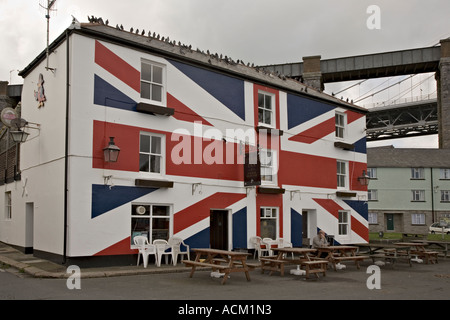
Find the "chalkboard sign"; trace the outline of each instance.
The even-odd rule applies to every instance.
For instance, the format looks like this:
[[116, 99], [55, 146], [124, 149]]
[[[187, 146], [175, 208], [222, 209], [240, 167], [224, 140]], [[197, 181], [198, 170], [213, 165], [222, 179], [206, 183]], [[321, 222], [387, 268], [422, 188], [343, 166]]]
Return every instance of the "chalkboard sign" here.
[[244, 186], [257, 186], [261, 185], [261, 179], [260, 164], [259, 155], [257, 151], [250, 151], [245, 153], [244, 172]]

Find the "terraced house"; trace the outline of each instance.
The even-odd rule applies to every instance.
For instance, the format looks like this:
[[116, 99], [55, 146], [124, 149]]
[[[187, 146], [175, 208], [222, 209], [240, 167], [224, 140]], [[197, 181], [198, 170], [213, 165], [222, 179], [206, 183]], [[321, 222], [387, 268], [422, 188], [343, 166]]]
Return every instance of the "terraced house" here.
[[135, 261], [134, 235], [146, 235], [150, 241], [178, 236], [191, 247], [210, 247], [228, 249], [253, 249], [249, 239], [253, 236], [283, 238], [297, 246], [307, 245], [318, 229], [323, 229], [340, 243], [360, 243], [368, 240], [367, 186], [361, 183], [366, 167], [365, 110], [312, 89], [301, 83], [277, 74], [271, 74], [249, 64], [143, 32], [132, 32], [100, 23], [74, 23], [50, 45], [48, 60], [44, 51], [19, 73], [24, 77], [21, 118], [38, 125], [34, 130], [27, 125], [18, 129], [30, 134], [20, 145], [19, 179], [2, 185], [1, 206], [8, 212], [0, 219], [0, 241], [25, 249], [32, 249], [36, 255], [73, 261]]

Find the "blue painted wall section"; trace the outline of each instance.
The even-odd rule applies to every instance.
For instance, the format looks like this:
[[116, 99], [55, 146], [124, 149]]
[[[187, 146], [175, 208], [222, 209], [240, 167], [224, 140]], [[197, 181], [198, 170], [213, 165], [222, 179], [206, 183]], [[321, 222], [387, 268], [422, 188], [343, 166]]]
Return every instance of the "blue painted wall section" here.
[[103, 79], [97, 75], [94, 75], [94, 104], [99, 105], [122, 109], [132, 111], [136, 111], [137, 102], [132, 99], [113, 86]]
[[242, 119], [245, 120], [244, 82], [244, 81], [217, 73], [171, 60], [169, 62], [219, 101]]
[[244, 208], [233, 214], [232, 223], [232, 229], [233, 249], [242, 248], [247, 248], [247, 208]]
[[335, 109], [335, 107], [331, 105], [325, 103], [302, 97], [290, 94], [287, 94], [288, 129], [290, 129], [323, 114], [327, 112]]
[[[105, 185], [97, 185], [93, 184], [92, 187], [92, 201], [91, 218], [94, 218], [103, 214], [115, 208], [139, 198], [159, 189], [155, 188], [144, 188], [138, 187], [120, 186], [116, 186], [112, 187]], [[130, 209], [131, 211], [131, 204]]]
[[303, 220], [302, 215], [292, 208], [291, 209], [291, 241], [293, 245], [293, 247], [302, 247], [302, 226]]

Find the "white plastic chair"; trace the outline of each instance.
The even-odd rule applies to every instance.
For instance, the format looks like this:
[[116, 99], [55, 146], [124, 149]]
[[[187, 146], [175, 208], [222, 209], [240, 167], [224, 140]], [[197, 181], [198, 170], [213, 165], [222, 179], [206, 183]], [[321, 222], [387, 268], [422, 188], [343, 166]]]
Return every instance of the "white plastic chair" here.
[[[282, 238], [278, 238], [277, 240], [277, 244], [279, 248], [292, 248], [293, 246], [291, 242], [286, 241]], [[292, 253], [292, 258], [294, 258], [294, 253]]]
[[158, 264], [157, 262], [158, 267], [160, 267], [162, 259], [162, 256], [165, 255], [166, 257], [166, 264], [168, 264], [168, 260], [169, 254], [171, 257], [172, 253], [170, 249], [170, 251], [166, 251], [166, 250], [171, 248], [166, 240], [161, 239], [157, 239], [153, 241], [153, 245], [156, 247], [156, 251], [158, 258]]
[[[189, 261], [190, 259], [190, 250], [189, 246], [185, 244], [181, 238], [176, 237], [172, 237], [168, 239], [168, 244], [171, 248], [172, 258], [174, 267], [177, 263], [178, 257], [178, 255], [187, 255]], [[186, 249], [186, 251], [181, 251], [181, 246], [184, 246]]]
[[271, 249], [273, 245], [277, 245], [277, 240], [274, 240], [270, 238], [263, 238], [262, 240], [262, 244], [265, 245], [268, 250], [269, 255], [273, 255], [273, 251]]
[[144, 268], [147, 268], [148, 262], [148, 256], [152, 254], [155, 255], [155, 264], [157, 264], [158, 258], [157, 259], [156, 249], [154, 245], [149, 244], [148, 240], [146, 236], [135, 236], [133, 239], [134, 244], [138, 247], [138, 255], [137, 266], [139, 266], [140, 260], [140, 258], [141, 254], [143, 258]]
[[257, 236], [255, 236], [250, 238], [250, 243], [255, 247], [254, 258], [254, 260], [257, 252], [258, 254], [258, 258], [264, 255], [264, 251], [265, 252], [269, 253], [269, 249], [266, 245], [265, 248], [260, 247], [263, 245], [261, 237]]

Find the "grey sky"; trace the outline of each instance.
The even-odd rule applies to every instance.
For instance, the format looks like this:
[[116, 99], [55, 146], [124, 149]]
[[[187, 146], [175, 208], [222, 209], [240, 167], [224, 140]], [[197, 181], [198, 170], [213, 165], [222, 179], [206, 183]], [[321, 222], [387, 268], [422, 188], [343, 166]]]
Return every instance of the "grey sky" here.
[[[194, 47], [219, 53], [259, 65], [301, 61], [302, 56], [321, 55], [323, 59], [436, 45], [439, 40], [450, 36], [450, 0], [322, 0], [318, 1], [294, 0], [269, 1], [265, 0], [133, 0], [129, 1], [107, 0], [56, 0], [56, 10], [50, 18], [50, 40], [54, 39], [68, 27], [73, 15], [81, 22], [87, 22], [87, 15], [93, 15], [108, 19], [111, 25], [122, 24], [127, 30], [131, 27], [153, 31]], [[0, 26], [2, 42], [0, 49], [0, 79], [22, 84], [22, 80], [17, 74], [17, 70], [21, 70], [46, 48], [46, 25], [45, 12], [39, 5], [45, 5], [48, 0], [0, 0]], [[381, 30], [368, 30], [366, 23], [370, 15], [366, 11], [370, 5], [378, 5], [381, 11]], [[376, 86], [376, 82], [368, 81], [364, 87], [358, 86], [343, 95], [356, 99], [358, 95]], [[345, 87], [350, 84], [339, 84], [325, 89], [330, 92]], [[420, 89], [433, 91], [432, 84], [424, 84]], [[376, 102], [372, 99], [363, 103]]]

